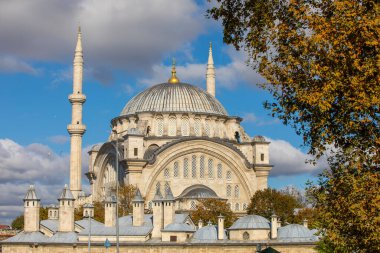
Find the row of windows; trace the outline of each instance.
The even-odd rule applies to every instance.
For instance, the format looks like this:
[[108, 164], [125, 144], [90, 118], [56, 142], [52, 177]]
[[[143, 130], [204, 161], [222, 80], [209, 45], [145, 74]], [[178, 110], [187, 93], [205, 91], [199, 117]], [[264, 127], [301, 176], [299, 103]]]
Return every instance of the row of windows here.
[[[234, 209], [233, 211], [240, 211], [240, 209], [241, 205], [239, 203], [235, 203], [234, 205]], [[190, 209], [192, 210], [196, 209], [196, 201], [191, 201], [190, 204]], [[243, 203], [242, 208], [243, 211], [247, 210], [247, 204], [245, 203]], [[232, 211], [232, 204], [230, 203], [229, 203], [229, 206]]]
[[[205, 157], [201, 156], [199, 160], [199, 166], [197, 166], [197, 158], [194, 154], [191, 158], [191, 166], [189, 158], [184, 158], [183, 161], [182, 174], [184, 178], [197, 178], [197, 174], [198, 172], [197, 167], [199, 167], [199, 178], [206, 178], [206, 174], [209, 179], [215, 179], [214, 168], [214, 163], [213, 159], [208, 159], [206, 167], [205, 161]], [[175, 161], [173, 165], [173, 177], [177, 178], [180, 177], [180, 166], [178, 161]], [[223, 167], [221, 163], [218, 163], [216, 167], [216, 176], [219, 180], [223, 178]], [[170, 168], [165, 168], [163, 174], [166, 179], [171, 178], [171, 173]], [[229, 169], [226, 173], [226, 180], [232, 180], [232, 173]]]
[[[232, 187], [231, 185], [227, 185], [226, 190], [226, 196], [228, 197], [232, 197]], [[237, 185], [235, 185], [234, 190], [234, 196], [235, 198], [239, 198], [240, 193], [239, 186]]]
[[[174, 117], [170, 117], [168, 121], [168, 135], [171, 136], [176, 136], [177, 134], [177, 119]], [[190, 122], [188, 118], [183, 118], [182, 117], [180, 126], [181, 130], [181, 135], [184, 136], [189, 136], [190, 134]], [[156, 118], [156, 135], [158, 136], [162, 136], [164, 131], [164, 119], [162, 118]], [[194, 133], [197, 137], [202, 135], [202, 122], [200, 118], [195, 118], [194, 121]], [[211, 134], [211, 122], [210, 120], [206, 120], [203, 128], [205, 135], [210, 136]], [[216, 124], [220, 125], [213, 130], [215, 131], [214, 135], [219, 136], [222, 131], [223, 123], [220, 122]]]

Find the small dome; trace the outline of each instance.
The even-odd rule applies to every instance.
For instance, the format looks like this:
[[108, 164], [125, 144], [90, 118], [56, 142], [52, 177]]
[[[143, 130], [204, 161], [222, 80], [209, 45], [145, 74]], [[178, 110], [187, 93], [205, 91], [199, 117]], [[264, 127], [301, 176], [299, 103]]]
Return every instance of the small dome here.
[[208, 187], [204, 185], [194, 185], [185, 189], [182, 193], [178, 198], [193, 199], [216, 198], [220, 199], [219, 198], [215, 192], [211, 189]]
[[66, 183], [64, 187], [64, 188], [61, 193], [59, 198], [57, 199], [62, 200], [75, 200], [75, 199], [72, 194], [70, 190], [67, 185]]
[[193, 236], [193, 239], [198, 240], [217, 240], [218, 238], [217, 227], [213, 225], [208, 225], [206, 226], [201, 228], [196, 231]]
[[165, 112], [170, 113], [175, 112], [211, 114], [227, 116], [227, 112], [217, 99], [205, 91], [195, 86], [184, 83], [162, 83], [149, 88], [132, 98], [125, 106], [120, 115], [127, 115], [145, 112]]
[[35, 200], [39, 201], [40, 200], [37, 195], [35, 191], [35, 189], [34, 185], [30, 185], [28, 190], [24, 198], [24, 202], [26, 200]]
[[313, 232], [307, 228], [301, 225], [297, 224], [292, 224], [285, 226], [278, 229], [278, 238], [279, 240], [290, 241], [313, 241], [317, 240], [317, 236], [314, 236]]
[[240, 218], [235, 222], [233, 224], [229, 229], [231, 230], [248, 229], [270, 229], [270, 221], [265, 218], [261, 216], [255, 215], [248, 215], [241, 218]]

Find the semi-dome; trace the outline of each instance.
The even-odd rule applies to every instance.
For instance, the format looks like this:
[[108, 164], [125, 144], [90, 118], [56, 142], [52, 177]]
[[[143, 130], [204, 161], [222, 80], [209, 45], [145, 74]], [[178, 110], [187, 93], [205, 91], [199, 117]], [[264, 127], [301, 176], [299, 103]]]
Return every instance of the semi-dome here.
[[121, 116], [145, 112], [160, 112], [164, 113], [181, 112], [196, 113], [220, 115], [227, 116], [227, 112], [217, 99], [205, 91], [195, 86], [184, 83], [162, 83], [149, 88], [135, 96], [129, 101], [121, 112]]
[[240, 218], [236, 221], [233, 224], [229, 229], [231, 230], [248, 229], [270, 229], [270, 221], [265, 218], [261, 216], [257, 215], [248, 215], [241, 218]]

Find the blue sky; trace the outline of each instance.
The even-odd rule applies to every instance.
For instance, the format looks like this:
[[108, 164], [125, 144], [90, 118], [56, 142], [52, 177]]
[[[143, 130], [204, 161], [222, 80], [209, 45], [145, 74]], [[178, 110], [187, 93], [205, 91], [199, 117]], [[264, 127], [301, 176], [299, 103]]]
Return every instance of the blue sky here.
[[[292, 184], [302, 189], [308, 179], [314, 179], [324, 163], [314, 167], [305, 163], [307, 156], [301, 146], [302, 140], [290, 127], [282, 125], [277, 119], [270, 117], [263, 107], [263, 101], [272, 99], [267, 92], [257, 88], [256, 84], [266, 81], [245, 64], [247, 57], [244, 52], [238, 52], [223, 43], [221, 24], [205, 18], [205, 10], [211, 5], [207, 2], [186, 0], [182, 1], [161, 0], [157, 1], [96, 1], [92, 0], [70, 1], [46, 0], [28, 1], [1, 1], [0, 4], [0, 165], [0, 223], [8, 223], [18, 214], [22, 212], [22, 199], [30, 182], [35, 184], [44, 204], [54, 203], [59, 191], [68, 180], [68, 156], [70, 144], [66, 126], [71, 121], [71, 106], [67, 98], [72, 90], [72, 62], [78, 23], [82, 26], [85, 69], [83, 93], [87, 96], [83, 114], [83, 121], [88, 127], [83, 139], [84, 148], [106, 140], [110, 131], [110, 120], [118, 115], [129, 100], [141, 91], [152, 85], [166, 81], [170, 75], [171, 58], [175, 56], [177, 63], [177, 73], [181, 81], [204, 87], [209, 42], [213, 42], [213, 52], [216, 69], [216, 96], [230, 114], [245, 118], [242, 124], [250, 136], [265, 135], [271, 142], [271, 162], [275, 165], [269, 180], [270, 187], [279, 188]], [[87, 169], [85, 156], [83, 174]]]

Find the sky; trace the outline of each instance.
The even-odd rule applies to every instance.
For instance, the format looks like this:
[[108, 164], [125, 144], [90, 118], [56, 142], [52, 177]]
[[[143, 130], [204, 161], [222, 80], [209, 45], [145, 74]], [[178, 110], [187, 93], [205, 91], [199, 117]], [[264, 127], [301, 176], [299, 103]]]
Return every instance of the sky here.
[[[110, 132], [110, 120], [118, 115], [129, 100], [147, 87], [164, 82], [170, 77], [171, 59], [175, 57], [177, 64], [177, 75], [182, 82], [190, 83], [205, 89], [205, 78], [209, 41], [213, 46], [213, 54], [216, 71], [216, 97], [224, 106], [229, 114], [244, 118], [242, 124], [249, 136], [264, 135], [270, 142], [270, 160], [274, 167], [269, 178], [269, 186], [278, 189], [291, 184], [303, 190], [307, 180], [314, 180], [326, 164], [323, 160], [314, 166], [304, 162], [310, 158], [302, 144], [302, 138], [296, 135], [294, 129], [271, 117], [263, 107], [264, 102], [272, 99], [269, 93], [257, 87], [264, 79], [246, 64], [247, 54], [223, 43], [223, 32], [221, 24], [206, 17], [206, 10], [213, 5], [207, 1], [137, 0], [133, 1], [71, 0], [67, 1], [55, 0], [0, 1], [0, 205], [0, 224], [8, 224], [23, 211], [23, 198], [30, 184], [35, 184], [43, 205], [55, 203], [64, 184], [69, 183], [69, 162], [70, 142], [66, 128], [71, 120], [71, 106], [67, 97], [72, 91], [72, 64], [78, 24], [82, 30], [85, 69], [83, 91], [87, 98], [83, 111], [83, 121], [87, 128], [83, 141], [83, 174], [88, 170], [88, 149], [95, 144], [106, 140]], [[83, 177], [84, 191], [89, 191], [88, 181]]]

